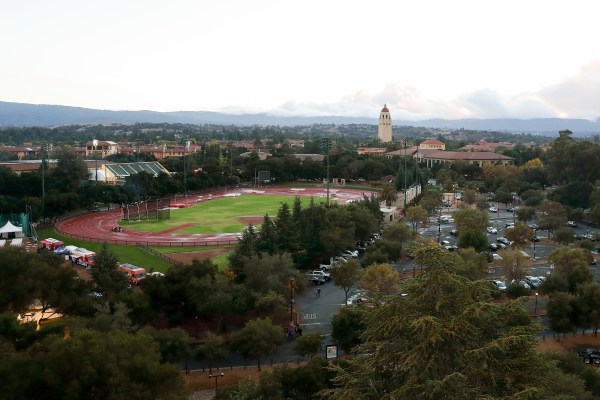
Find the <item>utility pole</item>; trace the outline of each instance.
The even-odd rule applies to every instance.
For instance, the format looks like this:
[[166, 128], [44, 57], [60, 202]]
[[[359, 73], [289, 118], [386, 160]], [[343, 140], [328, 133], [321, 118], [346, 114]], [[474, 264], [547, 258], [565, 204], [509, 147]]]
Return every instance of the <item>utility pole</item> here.
[[330, 174], [330, 164], [329, 160], [330, 150], [332, 146], [332, 142], [331, 138], [322, 138], [322, 146], [323, 148], [326, 152], [327, 163], [327, 167], [326, 180], [327, 178], [326, 187], [326, 191], [327, 195], [326, 200], [326, 207], [329, 207], [329, 196]]
[[404, 139], [404, 157], [403, 155], [404, 163], [404, 207], [403, 211], [405, 212], [406, 211], [407, 201], [407, 163], [406, 159], [407, 143], [406, 139]]
[[45, 211], [45, 158], [46, 142], [42, 142], [41, 147], [41, 152], [42, 160], [41, 164], [42, 192], [42, 209], [41, 216], [44, 217]]

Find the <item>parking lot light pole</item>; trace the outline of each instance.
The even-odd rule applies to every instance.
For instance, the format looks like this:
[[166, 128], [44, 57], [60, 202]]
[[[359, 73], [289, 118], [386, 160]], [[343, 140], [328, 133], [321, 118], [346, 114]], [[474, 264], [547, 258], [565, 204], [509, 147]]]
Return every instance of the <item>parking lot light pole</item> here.
[[[533, 244], [533, 259], [536, 260], [536, 242], [534, 239]], [[536, 229], [532, 230], [534, 231], [534, 237], [538, 236], [537, 235], [537, 231]]]
[[538, 292], [535, 292], [535, 302], [534, 313], [537, 317], [537, 313], [538, 297]]

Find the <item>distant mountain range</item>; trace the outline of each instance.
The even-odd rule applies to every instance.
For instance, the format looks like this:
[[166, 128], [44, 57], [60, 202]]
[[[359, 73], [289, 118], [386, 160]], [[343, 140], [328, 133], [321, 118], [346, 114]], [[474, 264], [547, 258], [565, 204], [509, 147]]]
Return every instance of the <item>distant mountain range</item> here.
[[[364, 124], [377, 125], [378, 115], [372, 118], [332, 116], [306, 117], [300, 116], [276, 116], [265, 113], [239, 115], [202, 111], [157, 112], [145, 110], [137, 111], [116, 111], [54, 105], [39, 105], [9, 102], [0, 102], [0, 127], [48, 126], [113, 122], [126, 123], [179, 123], [201, 125], [207, 124], [248, 126], [257, 125], [290, 126], [320, 124]], [[556, 136], [560, 130], [569, 129], [578, 137], [590, 136], [600, 134], [600, 120], [592, 121], [580, 119], [537, 118], [533, 119], [461, 119], [457, 120], [433, 119], [414, 121], [393, 119], [395, 126], [411, 126], [432, 128], [500, 131], [515, 133], [532, 133], [552, 136]]]

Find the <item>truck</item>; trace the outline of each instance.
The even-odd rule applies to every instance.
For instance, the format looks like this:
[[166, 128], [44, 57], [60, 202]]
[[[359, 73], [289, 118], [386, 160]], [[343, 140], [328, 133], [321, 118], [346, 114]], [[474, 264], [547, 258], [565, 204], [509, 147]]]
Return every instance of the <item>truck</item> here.
[[146, 269], [127, 263], [119, 263], [118, 266], [119, 269], [127, 274], [129, 281], [130, 285], [139, 285], [146, 275]]
[[95, 252], [88, 250], [84, 248], [77, 248], [72, 251], [69, 257], [72, 263], [84, 266], [86, 269], [90, 269], [93, 265], [94, 260]]
[[65, 244], [61, 241], [53, 238], [47, 238], [40, 241], [38, 245], [38, 252], [41, 251], [54, 251], [58, 248], [63, 246]]
[[582, 357], [584, 363], [589, 364], [600, 364], [600, 351], [596, 349], [588, 348], [585, 350], [577, 352], [579, 356]]

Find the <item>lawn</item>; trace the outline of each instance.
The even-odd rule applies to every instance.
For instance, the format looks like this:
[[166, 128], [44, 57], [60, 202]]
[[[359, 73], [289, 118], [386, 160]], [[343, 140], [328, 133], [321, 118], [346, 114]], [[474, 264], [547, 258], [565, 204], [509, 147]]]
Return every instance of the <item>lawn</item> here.
[[[291, 210], [295, 197], [293, 196], [251, 195], [244, 195], [236, 197], [228, 197], [200, 203], [191, 207], [171, 210], [170, 220], [133, 222], [129, 223], [125, 220], [120, 221], [121, 225], [137, 230], [149, 232], [157, 232], [178, 227], [184, 225], [189, 225], [176, 232], [180, 234], [205, 234], [236, 233], [241, 232], [247, 224], [241, 217], [263, 217], [267, 214], [271, 217], [275, 217], [282, 203], [288, 203]], [[310, 197], [300, 197], [303, 207], [307, 206], [310, 201]], [[315, 198], [315, 202], [324, 202], [326, 199]]]
[[[155, 271], [164, 272], [171, 267], [167, 262], [148, 253], [135, 246], [108, 244], [109, 248], [117, 257], [120, 262], [129, 263], [144, 268], [148, 271]], [[102, 245], [101, 243], [94, 243], [77, 240], [66, 237], [59, 234], [52, 228], [45, 228], [38, 231], [38, 240], [44, 239], [50, 237], [63, 241], [67, 245], [73, 245], [91, 250], [97, 252], [99, 251]], [[191, 251], [196, 248], [190, 247], [186, 250]], [[200, 247], [197, 249], [205, 249], [205, 247]]]

